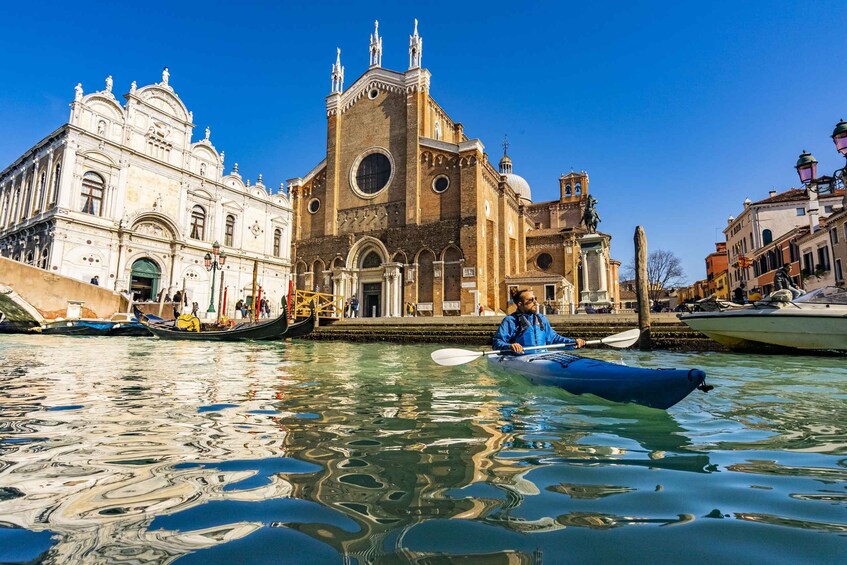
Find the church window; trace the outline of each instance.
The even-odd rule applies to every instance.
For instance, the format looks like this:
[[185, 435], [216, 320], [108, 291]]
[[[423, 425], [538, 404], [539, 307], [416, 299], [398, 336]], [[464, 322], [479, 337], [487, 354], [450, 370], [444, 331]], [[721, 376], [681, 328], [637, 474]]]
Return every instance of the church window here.
[[565, 196], [570, 197], [572, 194], [572, 188], [570, 184], [566, 184], [565, 189]]
[[46, 270], [48, 269], [49, 255], [49, 246], [42, 249], [41, 253], [38, 267]]
[[444, 193], [448, 189], [449, 185], [449, 178], [444, 175], [440, 175], [434, 179], [433, 184], [433, 190], [437, 193]]
[[441, 140], [442, 135], [441, 134], [441, 126], [439, 122], [435, 122], [434, 127], [434, 139], [439, 140]]
[[281, 230], [275, 228], [273, 238], [273, 257], [280, 257], [281, 239]]
[[355, 187], [360, 192], [367, 196], [376, 194], [387, 186], [392, 176], [392, 165], [391, 161], [387, 155], [381, 152], [373, 152], [361, 158], [356, 167], [354, 181]]
[[203, 240], [206, 220], [206, 212], [204, 208], [198, 205], [193, 207], [191, 215], [191, 228], [190, 237], [194, 239]]
[[578, 181], [575, 185], [575, 195], [577, 196], [581, 195], [581, 183], [579, 182]]
[[41, 173], [39, 182], [39, 186], [37, 198], [36, 211], [41, 209], [46, 198], [47, 178], [47, 172], [46, 170]]
[[314, 198], [308, 202], [308, 211], [313, 214], [317, 213], [319, 211], [321, 204], [320, 200], [318, 198]]
[[54, 176], [49, 202], [51, 206], [57, 202], [58, 196], [58, 191], [60, 182], [61, 174], [61, 163], [58, 163], [55, 168]]
[[229, 247], [233, 247], [234, 242], [235, 220], [235, 215], [227, 215], [225, 223], [225, 230], [224, 245]]
[[363, 259], [361, 264], [361, 268], [366, 269], [379, 267], [382, 263], [381, 258], [377, 252], [371, 251]]
[[100, 216], [103, 202], [104, 188], [104, 179], [99, 175], [92, 172], [85, 172], [82, 183], [82, 202], [81, 211], [84, 213]]
[[538, 268], [545, 271], [550, 268], [553, 262], [553, 259], [551, 255], [547, 253], [542, 253], [537, 256], [536, 260], [536, 264]]
[[372, 100], [376, 98], [379, 94], [379, 90], [375, 88], [371, 89], [368, 93], [368, 98]]

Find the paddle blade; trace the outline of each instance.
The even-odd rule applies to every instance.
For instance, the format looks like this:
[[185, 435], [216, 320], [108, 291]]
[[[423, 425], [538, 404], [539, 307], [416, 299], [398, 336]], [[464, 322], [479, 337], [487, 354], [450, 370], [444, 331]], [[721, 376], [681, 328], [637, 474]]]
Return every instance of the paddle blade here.
[[601, 339], [600, 342], [603, 344], [618, 348], [630, 347], [637, 342], [640, 336], [640, 329], [636, 328]]
[[437, 350], [431, 353], [431, 357], [434, 362], [443, 366], [453, 366], [465, 364], [482, 357], [483, 353], [460, 349], [449, 348]]

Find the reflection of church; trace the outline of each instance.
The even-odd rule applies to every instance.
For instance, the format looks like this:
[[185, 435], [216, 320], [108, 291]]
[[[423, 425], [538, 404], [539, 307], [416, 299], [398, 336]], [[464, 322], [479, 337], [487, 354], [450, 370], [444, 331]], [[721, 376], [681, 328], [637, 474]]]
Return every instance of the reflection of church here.
[[205, 307], [210, 301], [210, 273], [204, 268], [204, 258], [217, 240], [228, 256], [224, 270], [224, 283], [232, 303], [252, 290], [253, 260], [259, 260], [259, 282], [276, 304], [287, 290], [290, 267], [290, 206], [285, 194], [273, 194], [261, 183], [245, 185], [236, 168], [228, 175], [223, 170], [224, 155], [211, 144], [209, 127], [200, 141], [192, 142], [193, 116], [168, 83], [169, 73], [165, 68], [161, 82], [139, 88], [133, 83], [123, 105], [112, 95], [112, 77], [106, 79], [106, 89], [85, 95], [78, 84], [69, 120], [0, 173], [0, 251], [2, 255], [87, 282], [97, 275], [102, 286], [117, 290], [130, 290], [140, 299], [155, 298], [162, 290], [172, 293], [185, 286], [189, 299]]
[[297, 288], [359, 297], [364, 316], [401, 316], [405, 302], [415, 303], [419, 314], [451, 315], [476, 313], [480, 306], [489, 311], [507, 311], [509, 286], [531, 286], [552, 312], [590, 305], [601, 307], [616, 303], [618, 262], [609, 258], [609, 235], [588, 232], [580, 223], [588, 197], [588, 175], [583, 172], [560, 177], [560, 200], [533, 204], [529, 184], [512, 171], [512, 162], [505, 152], [498, 169], [491, 164], [480, 140], [467, 138], [462, 124], [453, 120], [430, 95], [430, 72], [421, 67], [422, 41], [416, 26], [409, 42], [409, 69], [402, 73], [382, 68], [382, 41], [376, 28], [370, 39], [370, 68], [345, 90], [340, 50], [332, 70], [331, 92], [327, 99], [327, 157], [303, 177], [289, 180], [294, 216], [294, 251]]

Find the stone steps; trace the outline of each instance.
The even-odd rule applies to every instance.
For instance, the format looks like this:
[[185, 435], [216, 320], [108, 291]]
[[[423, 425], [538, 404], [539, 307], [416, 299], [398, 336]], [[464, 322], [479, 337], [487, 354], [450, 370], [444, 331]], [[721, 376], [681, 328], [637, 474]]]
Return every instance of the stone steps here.
[[[440, 317], [436, 318], [384, 318], [343, 320], [317, 328], [308, 338], [316, 340], [339, 340], [357, 342], [445, 343], [479, 346], [489, 345], [492, 337], [499, 325], [501, 317]], [[613, 316], [550, 316], [551, 325], [558, 333], [571, 337], [580, 337], [587, 340], [599, 339], [638, 326], [635, 316]], [[651, 322], [651, 333], [655, 349], [690, 351], [724, 350], [721, 346], [685, 325], [673, 316], [661, 316]]]

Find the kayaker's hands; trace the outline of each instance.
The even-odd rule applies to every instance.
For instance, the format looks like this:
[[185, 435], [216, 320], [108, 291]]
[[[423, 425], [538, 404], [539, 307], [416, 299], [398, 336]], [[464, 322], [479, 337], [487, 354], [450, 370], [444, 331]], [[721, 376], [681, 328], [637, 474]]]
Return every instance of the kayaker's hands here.
[[576, 342], [575, 346], [577, 349], [581, 348], [585, 346], [585, 340], [580, 338], [576, 338]]
[[518, 343], [512, 343], [511, 346], [512, 351], [518, 354], [522, 354], [524, 353], [524, 349], [522, 345]]

